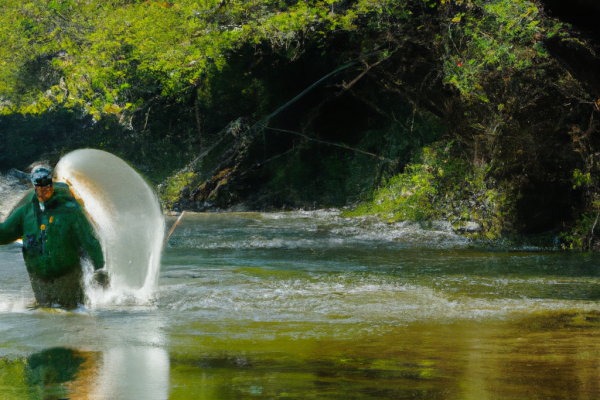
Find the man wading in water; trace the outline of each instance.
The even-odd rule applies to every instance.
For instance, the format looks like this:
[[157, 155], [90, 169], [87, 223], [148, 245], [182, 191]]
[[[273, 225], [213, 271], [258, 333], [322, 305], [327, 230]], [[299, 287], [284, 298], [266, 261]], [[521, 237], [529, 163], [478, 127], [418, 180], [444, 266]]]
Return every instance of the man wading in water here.
[[[37, 303], [41, 306], [48, 307], [57, 304], [66, 308], [74, 308], [83, 303], [84, 297], [82, 277], [83, 276], [80, 258], [86, 256], [90, 258], [96, 271], [104, 267], [104, 259], [101, 246], [96, 237], [93, 229], [86, 217], [81, 206], [72, 195], [67, 184], [61, 183], [53, 183], [50, 168], [39, 166], [32, 169], [31, 180], [35, 187], [21, 202], [22, 206], [16, 208], [4, 223], [0, 223], [0, 245], [8, 244], [19, 239], [23, 239], [23, 255]], [[96, 278], [101, 284], [107, 284], [107, 274], [103, 271], [97, 271]]]

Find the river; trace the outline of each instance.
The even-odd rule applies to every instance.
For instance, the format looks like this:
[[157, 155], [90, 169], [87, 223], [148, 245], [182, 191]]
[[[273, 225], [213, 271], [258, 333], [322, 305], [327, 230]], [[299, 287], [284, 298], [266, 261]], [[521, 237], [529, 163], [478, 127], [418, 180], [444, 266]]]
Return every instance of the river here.
[[20, 250], [16, 245], [0, 246], [0, 399], [231, 399], [235, 398], [360, 399], [378, 398], [469, 399], [600, 399], [600, 256], [573, 252], [491, 251], [477, 247], [442, 224], [383, 223], [369, 218], [343, 219], [337, 210], [279, 213], [186, 214], [163, 255], [159, 287], [150, 304], [123, 302], [69, 312], [58, 309], [36, 309]]

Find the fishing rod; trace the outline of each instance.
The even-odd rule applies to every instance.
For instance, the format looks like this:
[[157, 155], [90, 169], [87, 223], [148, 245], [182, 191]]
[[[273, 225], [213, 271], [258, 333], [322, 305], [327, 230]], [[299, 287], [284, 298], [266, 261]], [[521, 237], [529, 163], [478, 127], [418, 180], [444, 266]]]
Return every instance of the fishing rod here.
[[384, 157], [380, 155], [354, 148], [344, 145], [337, 143], [316, 139], [302, 133], [289, 130], [281, 129], [266, 127], [265, 129], [293, 134], [303, 137], [308, 140], [313, 141], [327, 145], [339, 147], [348, 150], [356, 152], [370, 156], [389, 163], [396, 161]]
[[184, 216], [186, 212], [187, 211], [183, 211], [176, 221], [172, 227], [163, 244], [163, 248], [165, 248], [167, 246], [169, 239], [181, 221]]

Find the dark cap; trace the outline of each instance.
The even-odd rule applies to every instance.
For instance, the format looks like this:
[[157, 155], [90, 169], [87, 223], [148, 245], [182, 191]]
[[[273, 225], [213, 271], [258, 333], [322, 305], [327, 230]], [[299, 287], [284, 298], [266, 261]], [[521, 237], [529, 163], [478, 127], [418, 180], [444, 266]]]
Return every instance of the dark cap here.
[[44, 187], [52, 185], [52, 172], [49, 168], [42, 166], [37, 166], [32, 170], [31, 177], [31, 182], [36, 186]]

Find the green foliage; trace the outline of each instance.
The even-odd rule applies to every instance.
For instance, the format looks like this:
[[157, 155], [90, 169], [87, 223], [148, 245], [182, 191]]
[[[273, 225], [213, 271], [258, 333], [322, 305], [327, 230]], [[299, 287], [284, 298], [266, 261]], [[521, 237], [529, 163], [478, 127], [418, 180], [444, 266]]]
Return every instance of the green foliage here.
[[[598, 219], [598, 212], [591, 213], [590, 211], [586, 213], [582, 213], [570, 230], [561, 233], [560, 237], [562, 240], [561, 248], [565, 249], [592, 250], [593, 244], [594, 232], [596, 231]], [[599, 209], [600, 203], [596, 202], [595, 207]]]
[[161, 199], [164, 204], [172, 204], [177, 202], [181, 196], [182, 191], [187, 187], [189, 189], [190, 185], [198, 182], [198, 175], [193, 172], [184, 172], [176, 175], [168, 180], [165, 187], [161, 187]]
[[[491, 74], [499, 73], [504, 76], [532, 67], [534, 59], [547, 58], [548, 54], [539, 40], [545, 37], [551, 37], [560, 31], [562, 24], [543, 18], [534, 2], [526, 0], [469, 0], [460, 3], [465, 3], [465, 12], [454, 14], [450, 12], [446, 21], [447, 27], [447, 36], [441, 40], [445, 49], [445, 82], [458, 88], [463, 96], [487, 103], [489, 99], [483, 89], [483, 80]], [[452, 9], [452, 1], [442, 2], [448, 9]]]
[[591, 177], [589, 172], [585, 174], [580, 171], [579, 169], [575, 169], [573, 172], [573, 183], [574, 181], [573, 189], [575, 189], [583, 185], [590, 185], [592, 182]]
[[[81, 115], [81, 110], [61, 108], [57, 110], [37, 115], [29, 115], [13, 114], [0, 117], [0, 157], [0, 169], [13, 168], [26, 171], [30, 164], [39, 160], [47, 160], [52, 164], [56, 163], [62, 156], [71, 151], [82, 148], [94, 148], [110, 152], [122, 158], [132, 165], [153, 183], [157, 184], [187, 163], [196, 149], [189, 143], [189, 138], [196, 134], [195, 124], [190, 127], [172, 122], [157, 112], [152, 115], [149, 123], [154, 129], [132, 131], [121, 125], [115, 116], [106, 117], [96, 122], [88, 115]], [[168, 109], [170, 118], [177, 121], [178, 114]], [[2, 152], [3, 147], [11, 150]]]
[[476, 222], [482, 227], [482, 234], [491, 239], [499, 237], [507, 225], [511, 207], [511, 203], [507, 195], [508, 190], [500, 190], [489, 174], [489, 167], [476, 168], [472, 164], [460, 157], [452, 142], [447, 143], [439, 142], [422, 149], [422, 153], [417, 161], [406, 166], [404, 173], [395, 176], [376, 192], [373, 200], [347, 213], [351, 216], [374, 214], [389, 221], [408, 220], [416, 221], [431, 220], [449, 220], [456, 230], [464, 227], [466, 222]]
[[[458, 228], [467, 221], [477, 221], [490, 236], [496, 236], [514, 220], [513, 229], [533, 234], [554, 229], [586, 212], [594, 216], [593, 197], [600, 187], [596, 133], [597, 81], [592, 70], [587, 81], [577, 74], [597, 59], [591, 45], [567, 26], [547, 17], [533, 0], [356, 0], [352, 1], [214, 0], [149, 1], [131, 0], [34, 0], [22, 2], [0, 1], [0, 115], [0, 163], [2, 167], [23, 166], [49, 151], [54, 159], [76, 146], [102, 148], [125, 158], [157, 183], [173, 174], [218, 140], [220, 130], [230, 121], [242, 116], [251, 125], [346, 61], [375, 51], [379, 52], [336, 76], [318, 94], [314, 92], [269, 122], [271, 128], [285, 128], [319, 140], [342, 143], [395, 161], [384, 166], [341, 149], [334, 151], [282, 133], [267, 133], [236, 161], [238, 177], [224, 177], [231, 195], [221, 206], [244, 202], [254, 195], [260, 208], [270, 204], [297, 206], [337, 205], [368, 198], [380, 181], [394, 175], [369, 204], [359, 209], [394, 219], [449, 219]], [[217, 162], [206, 157], [197, 178], [181, 174], [165, 184], [167, 204], [194, 205], [179, 203], [187, 187], [194, 193], [212, 193], [223, 181], [211, 181], [213, 175], [228, 168], [208, 168]], [[408, 154], [442, 137], [456, 142], [446, 153], [442, 144], [431, 147], [401, 175], [396, 174], [410, 159]], [[419, 129], [419, 120], [427, 115], [449, 129], [432, 136]], [[359, 104], [334, 115], [328, 107], [338, 99], [353, 97]], [[360, 112], [367, 125], [342, 123]], [[559, 206], [538, 201], [561, 193]], [[561, 53], [560, 63], [551, 55]]]
[[[326, 32], [356, 29], [354, 22], [358, 14], [373, 11], [389, 3], [385, 0], [359, 0], [350, 9], [335, 1], [300, 1], [291, 3], [275, 0], [257, 0], [207, 1], [183, 0], [175, 2], [151, 1], [116, 1], [36, 0], [23, 3], [6, 0], [0, 0], [0, 111], [5, 114], [15, 112], [36, 114], [58, 107], [81, 108], [98, 119], [103, 115], [114, 114], [125, 124], [148, 99], [158, 96], [180, 99], [201, 86], [209, 85], [212, 77], [224, 68], [230, 54], [245, 44], [270, 43], [293, 59], [300, 54], [303, 42], [312, 36], [324, 36]], [[39, 70], [36, 75], [54, 77], [38, 85], [20, 85], [20, 74], [30, 63], [39, 64], [50, 73]]]

